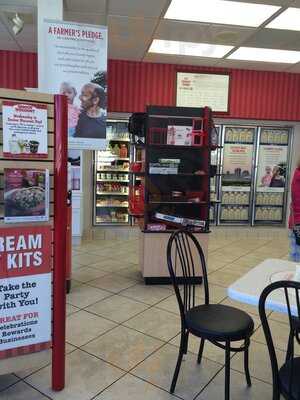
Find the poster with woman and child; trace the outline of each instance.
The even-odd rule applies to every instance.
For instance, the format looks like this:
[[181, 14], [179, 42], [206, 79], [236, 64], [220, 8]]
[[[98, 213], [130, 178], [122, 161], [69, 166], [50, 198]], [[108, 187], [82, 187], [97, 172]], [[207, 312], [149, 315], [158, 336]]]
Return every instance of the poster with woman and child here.
[[287, 146], [269, 145], [261, 145], [259, 153], [258, 172], [257, 177], [257, 191], [264, 191], [273, 192], [271, 191], [283, 192], [285, 187], [286, 181], [287, 157]]
[[44, 20], [44, 42], [46, 53], [43, 68], [43, 75], [40, 90], [52, 93], [59, 93], [65, 95], [68, 101], [68, 126], [69, 148], [80, 149], [106, 149], [107, 86], [107, 27], [59, 21]]

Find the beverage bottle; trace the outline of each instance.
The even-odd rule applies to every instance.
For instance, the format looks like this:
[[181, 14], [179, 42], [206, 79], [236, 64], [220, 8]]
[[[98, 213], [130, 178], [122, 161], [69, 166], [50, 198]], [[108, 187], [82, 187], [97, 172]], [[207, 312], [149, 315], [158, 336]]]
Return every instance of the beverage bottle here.
[[261, 137], [260, 142], [262, 143], [266, 143], [267, 139], [266, 136], [266, 132], [264, 129], [261, 134]]
[[119, 152], [120, 158], [127, 158], [128, 154], [127, 146], [124, 144], [122, 144]]
[[9, 149], [11, 154], [16, 154], [20, 152], [18, 151], [20, 151], [18, 142], [16, 134], [12, 134], [11, 139], [9, 141]]

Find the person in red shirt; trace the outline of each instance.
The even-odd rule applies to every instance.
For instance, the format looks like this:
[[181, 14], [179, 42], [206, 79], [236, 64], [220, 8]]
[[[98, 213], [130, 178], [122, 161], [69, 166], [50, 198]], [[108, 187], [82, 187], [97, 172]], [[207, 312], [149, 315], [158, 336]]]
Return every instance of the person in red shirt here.
[[[289, 228], [290, 250], [290, 260], [296, 262], [300, 262], [300, 242], [299, 244], [300, 238], [300, 157], [299, 159], [293, 177], [291, 185], [291, 201], [289, 223]], [[297, 240], [297, 236], [299, 237]]]

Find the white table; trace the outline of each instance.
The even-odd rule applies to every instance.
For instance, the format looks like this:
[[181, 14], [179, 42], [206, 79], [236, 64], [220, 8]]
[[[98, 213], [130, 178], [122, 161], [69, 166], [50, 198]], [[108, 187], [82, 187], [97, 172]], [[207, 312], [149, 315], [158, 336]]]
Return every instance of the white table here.
[[[296, 263], [280, 259], [266, 259], [261, 263], [239, 279], [228, 288], [228, 296], [232, 299], [242, 303], [244, 303], [258, 307], [259, 298], [264, 288], [273, 282], [281, 280], [291, 280], [295, 272]], [[280, 289], [273, 292], [268, 298], [266, 304], [267, 309], [283, 313], [287, 313], [284, 291]], [[290, 298], [292, 315], [298, 315], [297, 311], [295, 291], [291, 290], [289, 298]]]

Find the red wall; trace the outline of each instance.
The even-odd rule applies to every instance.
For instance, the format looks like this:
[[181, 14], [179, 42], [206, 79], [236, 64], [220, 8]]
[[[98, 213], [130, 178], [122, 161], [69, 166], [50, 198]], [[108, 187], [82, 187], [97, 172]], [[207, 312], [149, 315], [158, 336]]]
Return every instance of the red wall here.
[[8, 51], [0, 51], [0, 87], [4, 88], [17, 89], [24, 89], [24, 87], [37, 87], [37, 57], [35, 53], [28, 53]]
[[[270, 119], [279, 120], [300, 120], [300, 74], [243, 70], [231, 69], [230, 118]], [[183, 66], [168, 64], [159, 64], [128, 61], [110, 60], [108, 70], [109, 100], [109, 111], [122, 112], [144, 111], [146, 104], [159, 105], [174, 105], [175, 93], [176, 70], [195, 71], [218, 71], [225, 72], [229, 70], [215, 68]], [[36, 87], [37, 75], [37, 54], [0, 51], [0, 87], [22, 89], [26, 87]]]

